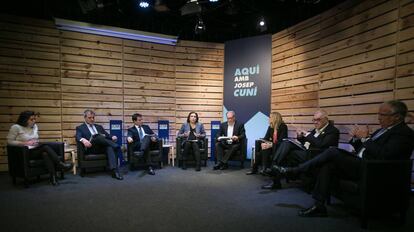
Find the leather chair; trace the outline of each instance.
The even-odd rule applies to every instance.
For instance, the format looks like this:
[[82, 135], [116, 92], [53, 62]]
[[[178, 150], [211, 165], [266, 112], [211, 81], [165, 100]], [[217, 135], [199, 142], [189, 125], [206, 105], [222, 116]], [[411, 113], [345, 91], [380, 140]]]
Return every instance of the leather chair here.
[[[245, 138], [240, 141], [240, 149], [239, 149], [230, 157], [229, 161], [240, 161], [240, 167], [243, 168], [244, 168], [244, 161], [246, 160], [247, 156], [247, 138]], [[224, 151], [225, 153], [229, 151], [226, 148]], [[216, 152], [215, 153], [216, 155]]]
[[107, 166], [107, 155], [104, 153], [88, 153], [86, 148], [85, 147], [81, 142], [77, 141], [77, 151], [78, 165], [80, 172], [80, 176], [83, 177], [85, 176], [87, 167], [88, 168], [98, 168], [100, 167], [104, 169], [102, 170], [105, 170]]
[[[29, 156], [29, 151], [28, 147], [24, 146], [19, 146], [7, 145], [8, 165], [9, 173], [12, 178], [12, 181], [15, 186], [16, 182], [16, 178], [24, 178], [24, 187], [29, 187], [29, 179], [33, 177], [37, 177], [37, 179], [40, 179], [40, 175], [49, 174], [45, 164], [42, 158], [38, 159], [34, 159]], [[47, 142], [46, 144], [50, 146], [54, 150], [63, 163], [64, 161], [64, 142]], [[63, 180], [64, 177], [64, 172], [60, 170], [60, 175]]]
[[[205, 167], [207, 166], [208, 154], [208, 139], [206, 136], [202, 141], [200, 149], [200, 160], [204, 162], [203, 165]], [[176, 153], [177, 165], [180, 167], [182, 165], [183, 159], [183, 155], [184, 149], [181, 144], [182, 144], [183, 138], [178, 138], [177, 136], [176, 141]], [[188, 161], [192, 162], [195, 162], [195, 160], [194, 156], [190, 155], [187, 160], [188, 163]]]
[[356, 210], [360, 213], [361, 227], [367, 228], [369, 217], [394, 213], [399, 213], [401, 222], [404, 223], [406, 219], [406, 215], [409, 206], [411, 181], [412, 160], [393, 161], [385, 160], [364, 160], [362, 164], [362, 175], [360, 181], [354, 181], [337, 179], [332, 189], [332, 195], [344, 202], [348, 206]]
[[[127, 157], [129, 164], [129, 169], [132, 170], [139, 166], [144, 166], [145, 164], [145, 158], [142, 153], [143, 152], [134, 151], [133, 149], [135, 146], [135, 142], [131, 144], [127, 143]], [[151, 143], [150, 149], [149, 154], [150, 152], [152, 162], [154, 163], [158, 163], [159, 167], [161, 167], [162, 157], [163, 144], [161, 139], [158, 139], [156, 143]]]

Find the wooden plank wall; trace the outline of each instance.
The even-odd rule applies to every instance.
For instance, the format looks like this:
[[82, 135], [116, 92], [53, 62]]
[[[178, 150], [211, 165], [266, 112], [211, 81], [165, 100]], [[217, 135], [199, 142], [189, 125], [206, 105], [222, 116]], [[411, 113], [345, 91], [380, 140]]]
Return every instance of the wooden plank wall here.
[[367, 124], [373, 129], [378, 128], [377, 111], [380, 103], [387, 100], [400, 99], [407, 103], [410, 110], [414, 111], [414, 83], [413, 79], [414, 35], [414, 2], [406, 0], [380, 0], [362, 1], [350, 0], [341, 5], [281, 32], [273, 35], [272, 78], [272, 110], [281, 112], [289, 126], [290, 136], [294, 136], [295, 129], [302, 128], [309, 129], [313, 127], [311, 121], [313, 113], [317, 108], [322, 108], [328, 111], [330, 117], [341, 131], [341, 142], [345, 143], [349, 140], [348, 131], [353, 124]]
[[210, 134], [210, 120], [221, 120], [222, 93], [223, 85], [224, 45], [220, 44], [184, 41], [180, 41], [177, 46], [162, 45], [80, 33], [56, 30], [53, 22], [23, 18], [0, 14], [0, 109], [0, 171], [7, 171], [7, 157], [5, 153], [6, 138], [9, 128], [16, 120], [19, 113], [24, 110], [31, 109], [41, 113], [38, 123], [42, 140], [55, 141], [66, 141], [71, 144], [75, 144], [74, 136], [76, 126], [83, 122], [83, 112], [87, 107], [97, 112], [96, 121], [109, 130], [109, 120], [114, 119], [124, 120], [124, 133], [132, 124], [131, 115], [136, 112], [143, 114], [145, 121], [157, 132], [157, 120], [170, 120], [170, 141], [175, 140], [177, 125], [182, 123], [189, 112], [194, 110], [200, 113], [201, 120]]

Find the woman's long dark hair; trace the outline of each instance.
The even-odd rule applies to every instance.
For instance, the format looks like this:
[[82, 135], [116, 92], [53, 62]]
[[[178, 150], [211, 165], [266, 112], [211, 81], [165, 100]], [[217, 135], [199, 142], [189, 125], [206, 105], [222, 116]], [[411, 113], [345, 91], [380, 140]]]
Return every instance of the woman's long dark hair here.
[[190, 123], [190, 116], [191, 114], [195, 114], [196, 116], [196, 123], [198, 123], [199, 119], [198, 114], [195, 112], [190, 112], [188, 115], [187, 119], [187, 123]]
[[17, 120], [16, 124], [21, 125], [19, 126], [27, 127], [29, 118], [34, 115], [39, 115], [33, 111], [24, 111], [22, 112], [21, 112]]

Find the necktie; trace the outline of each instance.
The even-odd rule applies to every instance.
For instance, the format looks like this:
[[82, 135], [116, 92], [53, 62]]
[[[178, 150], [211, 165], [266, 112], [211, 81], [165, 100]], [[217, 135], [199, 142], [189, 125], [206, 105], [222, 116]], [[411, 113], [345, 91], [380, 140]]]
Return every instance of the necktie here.
[[[373, 139], [373, 141], [377, 139], [382, 135], [388, 130], [387, 128], [383, 128], [375, 134], [371, 139], [372, 141]], [[363, 154], [366, 148], [364, 147], [363, 146], [357, 154], [358, 157], [362, 158], [363, 156]]]
[[371, 139], [374, 140], [378, 139], [380, 136], [384, 134], [387, 130], [386, 128], [383, 128], [375, 134]]
[[140, 139], [143, 139], [143, 134], [141, 125], [139, 128], [138, 126], [138, 131]]
[[274, 129], [273, 138], [273, 143], [276, 143], [278, 139], [277, 136], [278, 132], [277, 134], [277, 129]]
[[91, 124], [90, 126], [93, 133], [93, 135], [97, 134], [97, 132], [94, 126]]

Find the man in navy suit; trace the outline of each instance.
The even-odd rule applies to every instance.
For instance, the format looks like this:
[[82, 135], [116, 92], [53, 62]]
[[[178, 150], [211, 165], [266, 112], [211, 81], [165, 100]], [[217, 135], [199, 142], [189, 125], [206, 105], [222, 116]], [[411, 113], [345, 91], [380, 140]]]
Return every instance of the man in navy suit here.
[[141, 152], [144, 156], [146, 162], [148, 174], [155, 175], [155, 171], [153, 170], [150, 152], [149, 153], [151, 145], [156, 145], [157, 141], [157, 137], [155, 133], [151, 129], [148, 125], [143, 125], [143, 119], [141, 114], [136, 113], [132, 115], [132, 120], [135, 125], [128, 129], [127, 140], [130, 146], [134, 146], [132, 150]]
[[[238, 150], [242, 148], [240, 142], [246, 137], [245, 132], [244, 124], [240, 123], [236, 120], [235, 111], [228, 111], [226, 115], [227, 119], [227, 122], [225, 122], [220, 125], [220, 129], [216, 136], [216, 142], [215, 147], [216, 145], [217, 159], [218, 163], [214, 166], [213, 170], [219, 170], [217, 169], [223, 170], [228, 168], [228, 162], [229, 158]], [[219, 137], [223, 137], [230, 137], [226, 140], [219, 140]], [[228, 150], [225, 155], [224, 154], [224, 150]]]
[[320, 167], [315, 186], [312, 194], [315, 201], [314, 205], [309, 208], [299, 211], [299, 216], [308, 217], [327, 216], [327, 212], [325, 203], [329, 195], [331, 185], [332, 177], [335, 176], [342, 179], [357, 180], [361, 179], [361, 168], [362, 160], [409, 160], [414, 147], [414, 131], [408, 127], [404, 121], [404, 119], [407, 114], [407, 107], [403, 102], [394, 100], [383, 103], [379, 109], [378, 118], [381, 128], [377, 130], [370, 136], [368, 126], [356, 126], [350, 133], [352, 137], [350, 144], [355, 148], [355, 152], [348, 152], [344, 150], [336, 148], [329, 148], [319, 155], [310, 160], [295, 167], [281, 167], [279, 166], [273, 167], [283, 174], [303, 172], [315, 167]]
[[118, 144], [113, 141], [117, 140], [117, 136], [112, 136], [106, 132], [102, 126], [94, 123], [95, 121], [95, 112], [89, 109], [84, 111], [84, 118], [85, 122], [79, 126], [76, 127], [76, 140], [82, 142], [86, 149], [86, 153], [106, 153], [107, 156], [109, 169], [112, 171], [112, 177], [121, 181], [123, 178], [119, 171], [117, 159], [116, 152], [119, 148]]

